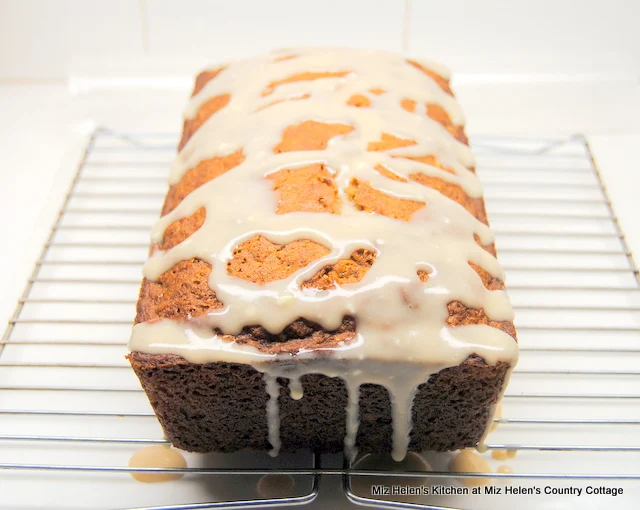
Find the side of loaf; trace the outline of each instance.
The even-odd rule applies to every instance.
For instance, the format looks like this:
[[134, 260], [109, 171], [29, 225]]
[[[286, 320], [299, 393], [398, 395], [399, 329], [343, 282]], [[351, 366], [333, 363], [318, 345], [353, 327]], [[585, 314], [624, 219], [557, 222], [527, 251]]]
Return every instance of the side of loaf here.
[[250, 450], [291, 451], [306, 447], [318, 452], [391, 452], [399, 460], [408, 450], [451, 450], [476, 446], [482, 439], [517, 358], [516, 335], [499, 265], [460, 112], [451, 91], [446, 71], [437, 66], [376, 52], [345, 50], [303, 50], [268, 55], [200, 73], [196, 80], [161, 217], [152, 234], [151, 258], [145, 269], [128, 357], [169, 439], [176, 447], [197, 452]]

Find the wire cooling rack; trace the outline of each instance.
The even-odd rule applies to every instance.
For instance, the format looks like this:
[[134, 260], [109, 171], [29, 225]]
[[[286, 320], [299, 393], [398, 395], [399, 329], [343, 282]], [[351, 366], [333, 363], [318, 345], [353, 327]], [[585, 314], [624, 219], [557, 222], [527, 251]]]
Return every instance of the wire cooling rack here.
[[[143, 262], [147, 256], [149, 227], [157, 217], [165, 191], [168, 168], [175, 153], [177, 134], [123, 133], [100, 129], [94, 133], [48, 240], [0, 344], [0, 505], [9, 508], [215, 508], [312, 504], [315, 508], [337, 508], [359, 505], [393, 508], [564, 508], [597, 508], [614, 503], [619, 508], [635, 508], [640, 491], [640, 292], [637, 273], [583, 137], [532, 139], [489, 137], [473, 139], [473, 146], [502, 265], [506, 268], [509, 292], [516, 311], [521, 357], [504, 399], [504, 413], [488, 440], [491, 450], [518, 450], [517, 458], [508, 462], [514, 474], [475, 474], [504, 489], [501, 495], [427, 496], [407, 502], [381, 501], [359, 486], [362, 480], [377, 473], [387, 485], [412, 483], [459, 486], [459, 474], [446, 471], [450, 454], [425, 454], [434, 472], [363, 471], [343, 463], [342, 456], [282, 455], [275, 460], [263, 454], [187, 455], [189, 467], [180, 481], [147, 485], [132, 480], [127, 463], [130, 455], [142, 446], [165, 443], [162, 432], [137, 381], [124, 358]], [[622, 495], [543, 495], [526, 497], [505, 494], [506, 487], [559, 489], [597, 487], [624, 489]], [[292, 494], [272, 499], [256, 489], [261, 475], [292, 475], [294, 486]]]

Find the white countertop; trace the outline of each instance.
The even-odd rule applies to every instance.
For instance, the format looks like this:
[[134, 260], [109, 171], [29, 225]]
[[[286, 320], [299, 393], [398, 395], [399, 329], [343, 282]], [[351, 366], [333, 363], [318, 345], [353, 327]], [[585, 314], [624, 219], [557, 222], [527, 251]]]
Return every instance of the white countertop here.
[[[171, 96], [174, 100], [159, 111], [153, 95], [134, 90], [105, 93], [88, 108], [74, 97], [65, 83], [41, 85], [0, 85], [0, 213], [3, 218], [3, 248], [0, 252], [0, 322], [4, 323], [11, 314], [38, 257], [82, 153], [87, 133], [97, 123], [132, 130], [137, 129], [175, 131], [179, 125], [179, 112], [186, 90], [179, 90]], [[631, 251], [640, 254], [640, 236], [638, 194], [640, 187], [640, 125], [637, 114], [640, 109], [640, 85], [632, 80], [569, 79], [565, 77], [535, 77], [461, 75], [455, 87], [468, 119], [472, 143], [474, 134], [517, 134], [550, 135], [582, 133], [587, 135], [601, 174]]]
[[51, 85], [0, 85], [0, 194], [0, 213], [3, 218], [3, 247], [0, 251], [0, 265], [3, 269], [0, 276], [0, 319], [4, 325], [25, 285], [25, 279], [30, 272], [26, 260], [33, 269], [34, 255], [43, 245], [43, 233], [52, 223], [52, 218], [45, 215], [43, 209], [57, 178], [58, 171], [73, 137], [71, 98], [66, 84]]

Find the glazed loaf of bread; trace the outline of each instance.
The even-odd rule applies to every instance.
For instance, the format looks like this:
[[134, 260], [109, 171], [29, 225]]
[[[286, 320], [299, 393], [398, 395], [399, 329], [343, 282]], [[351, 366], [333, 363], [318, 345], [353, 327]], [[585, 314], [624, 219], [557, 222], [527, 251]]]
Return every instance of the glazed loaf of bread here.
[[274, 53], [201, 72], [186, 110], [184, 128], [161, 217], [152, 230], [151, 256], [145, 267], [128, 357], [169, 439], [178, 448], [199, 452], [250, 450], [291, 451], [306, 447], [318, 452], [391, 452], [398, 461], [410, 450], [452, 450], [480, 444], [517, 358], [516, 334], [474, 164], [464, 131], [464, 118], [449, 86], [448, 71], [435, 63], [410, 60], [380, 52], [308, 49]]

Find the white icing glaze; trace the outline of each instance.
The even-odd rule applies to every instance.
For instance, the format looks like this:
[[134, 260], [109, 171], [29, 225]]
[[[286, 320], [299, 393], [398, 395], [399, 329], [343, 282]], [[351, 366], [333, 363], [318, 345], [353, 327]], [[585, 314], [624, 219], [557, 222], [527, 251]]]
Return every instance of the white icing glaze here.
[[350, 461], [354, 460], [357, 454], [356, 442], [359, 425], [359, 407], [360, 385], [352, 382], [347, 386], [348, 396], [348, 403], [346, 409], [346, 432], [344, 440], [344, 451]]
[[[292, 50], [296, 58], [275, 62], [277, 53], [230, 64], [192, 98], [184, 115], [190, 119], [209, 98], [229, 92], [229, 104], [206, 121], [188, 142], [174, 163], [169, 182], [174, 183], [202, 160], [227, 155], [242, 149], [246, 160], [230, 171], [199, 187], [153, 226], [152, 242], [161, 242], [167, 226], [205, 206], [207, 216], [201, 228], [171, 250], [155, 253], [144, 267], [144, 276], [153, 281], [180, 261], [196, 257], [213, 265], [209, 283], [224, 307], [182, 324], [167, 320], [135, 325], [129, 345], [131, 351], [178, 354], [195, 363], [223, 361], [250, 364], [263, 373], [269, 398], [267, 409], [270, 441], [275, 455], [280, 447], [277, 377], [288, 378], [292, 399], [304, 398], [299, 377], [316, 372], [345, 379], [349, 398], [345, 452], [354, 457], [358, 423], [358, 397], [360, 384], [382, 384], [390, 393], [393, 422], [393, 457], [399, 461], [406, 454], [411, 428], [412, 401], [418, 386], [443, 368], [457, 366], [474, 352], [493, 365], [502, 360], [514, 365], [518, 355], [515, 341], [507, 333], [487, 325], [447, 326], [447, 304], [457, 300], [472, 308], [482, 308], [492, 320], [511, 321], [514, 317], [505, 291], [488, 291], [467, 261], [475, 263], [497, 278], [505, 279], [497, 260], [474, 242], [475, 233], [485, 245], [494, 241], [490, 230], [458, 203], [419, 183], [394, 181], [379, 174], [373, 167], [380, 164], [404, 178], [417, 171], [460, 185], [471, 197], [481, 197], [482, 189], [474, 173], [467, 168], [475, 163], [470, 150], [424, 112], [408, 113], [399, 104], [405, 98], [440, 104], [457, 124], [464, 122], [458, 103], [430, 78], [398, 56], [357, 50]], [[278, 244], [307, 238], [328, 247], [331, 252], [285, 279], [259, 285], [229, 275], [226, 268], [236, 246], [259, 234]], [[348, 314], [357, 318], [357, 334], [353, 341], [333, 348], [298, 352], [296, 364], [290, 362], [291, 356], [270, 354], [217, 337], [212, 331], [215, 327], [232, 336], [248, 325], [257, 324], [276, 334], [300, 317], [317, 322], [328, 331], [337, 329]], [[322, 162], [332, 174], [342, 196], [342, 214], [300, 212], [276, 215], [277, 197], [265, 176], [280, 169], [300, 167]], [[360, 211], [344, 196], [344, 189], [356, 178], [387, 194], [427, 204], [406, 222]], [[272, 153], [287, 127], [309, 120], [354, 125], [352, 133], [331, 139], [326, 150]], [[301, 284], [322, 268], [350, 256], [358, 248], [376, 252], [376, 260], [360, 282], [327, 290], [302, 289]], [[367, 151], [368, 143], [378, 141], [384, 132], [415, 141], [416, 145], [383, 152]], [[288, 83], [269, 90], [269, 84], [303, 72], [348, 72], [347, 76]], [[356, 108], [345, 104], [351, 95], [364, 93], [374, 87], [386, 92], [371, 97], [371, 108]], [[393, 157], [434, 155], [455, 174], [417, 161]], [[416, 273], [421, 269], [429, 271], [429, 281], [421, 282]], [[308, 94], [309, 99], [271, 103]]]
[[264, 377], [267, 394], [269, 395], [269, 399], [267, 403], [267, 414], [269, 441], [271, 443], [272, 449], [269, 454], [275, 457], [278, 455], [281, 446], [280, 433], [280, 424], [278, 400], [280, 395], [280, 387], [277, 381], [277, 377], [266, 372]]

